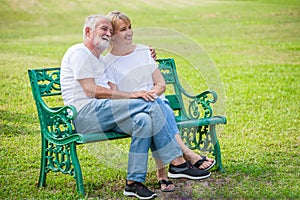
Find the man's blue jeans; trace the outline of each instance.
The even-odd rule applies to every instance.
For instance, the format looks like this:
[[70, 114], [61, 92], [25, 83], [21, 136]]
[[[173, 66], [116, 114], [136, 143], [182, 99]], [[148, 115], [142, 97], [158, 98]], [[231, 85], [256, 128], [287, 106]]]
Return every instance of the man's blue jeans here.
[[95, 99], [90, 103], [82, 108], [79, 112], [75, 122], [76, 128], [78, 132], [87, 133], [92, 133], [112, 130], [129, 134], [132, 136], [128, 160], [128, 167], [127, 180], [140, 182], [144, 182], [147, 173], [148, 153], [150, 146], [151, 148], [155, 159], [160, 159], [165, 164], [169, 163], [177, 157], [182, 156], [182, 152], [174, 136], [178, 131], [177, 125], [173, 123], [174, 119], [169, 121], [166, 117], [166, 112], [162, 109], [164, 102], [159, 98], [153, 102], [149, 101], [145, 101], [142, 99]]

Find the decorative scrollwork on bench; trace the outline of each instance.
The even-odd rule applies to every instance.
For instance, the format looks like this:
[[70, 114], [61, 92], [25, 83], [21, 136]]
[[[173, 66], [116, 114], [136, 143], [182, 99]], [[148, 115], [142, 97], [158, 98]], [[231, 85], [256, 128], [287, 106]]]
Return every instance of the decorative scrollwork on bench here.
[[59, 172], [59, 171], [65, 174], [70, 174], [68, 175], [74, 176], [75, 175], [74, 170], [74, 168], [72, 164], [70, 152], [70, 146], [69, 144], [65, 145], [57, 145], [50, 143], [46, 149], [46, 158], [48, 162], [47, 163], [46, 170], [49, 171]]
[[190, 100], [188, 110], [189, 117], [192, 119], [207, 118], [212, 116], [212, 110], [210, 105], [211, 101], [211, 100], [207, 98], [207, 95], [205, 95], [200, 97], [192, 100]]
[[72, 110], [65, 107], [67, 109], [61, 109], [61, 110], [58, 114], [49, 116], [48, 129], [48, 130], [52, 137], [57, 138], [63, 138], [68, 137], [73, 134], [74, 128], [72, 123], [72, 119], [74, 119], [74, 113], [72, 113]]
[[173, 74], [171, 70], [166, 68], [167, 69], [162, 70], [161, 72], [163, 75], [166, 82], [166, 83], [170, 83], [174, 82], [174, 78]]
[[56, 92], [60, 93], [61, 89], [60, 82], [60, 71], [56, 69], [53, 69], [53, 71], [45, 69], [43, 69], [36, 72], [36, 75], [40, 90], [40, 93], [43, 95], [50, 94]]
[[210, 136], [208, 133], [209, 130], [208, 125], [204, 125], [206, 126], [193, 127], [189, 128], [188, 127], [179, 129], [181, 130], [182, 139], [189, 148], [194, 150], [196, 149], [202, 151], [212, 152], [213, 150], [213, 144]]
[[161, 63], [160, 64], [160, 70], [164, 78], [166, 83], [168, 84], [173, 83], [175, 83], [175, 78], [172, 68], [171, 62], [169, 61], [165, 61]]
[[208, 118], [213, 116], [213, 112], [212, 108], [210, 104], [213, 103], [215, 103], [217, 99], [217, 94], [213, 91], [206, 91], [196, 96], [194, 96], [188, 95], [188, 94], [184, 92], [185, 96], [188, 98], [190, 98], [188, 108], [188, 113], [187, 113], [189, 118], [192, 119]]

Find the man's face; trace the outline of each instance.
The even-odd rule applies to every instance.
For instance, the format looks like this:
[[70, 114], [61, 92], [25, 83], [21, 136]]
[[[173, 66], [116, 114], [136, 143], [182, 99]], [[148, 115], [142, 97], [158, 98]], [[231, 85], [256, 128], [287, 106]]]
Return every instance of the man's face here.
[[93, 46], [98, 49], [102, 51], [103, 51], [109, 46], [109, 42], [113, 31], [111, 23], [107, 20], [105, 19], [101, 19], [96, 25], [95, 29], [93, 32]]

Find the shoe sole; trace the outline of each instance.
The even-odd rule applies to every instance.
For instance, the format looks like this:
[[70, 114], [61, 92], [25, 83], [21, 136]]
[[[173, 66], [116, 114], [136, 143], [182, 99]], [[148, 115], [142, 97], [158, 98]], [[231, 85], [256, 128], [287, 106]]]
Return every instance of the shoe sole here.
[[184, 174], [175, 174], [168, 172], [168, 177], [171, 178], [177, 179], [178, 178], [185, 178], [193, 180], [200, 180], [208, 178], [211, 176], [211, 173], [207, 174], [209, 175], [201, 176], [197, 177]]
[[137, 198], [145, 200], [150, 199], [156, 198], [158, 196], [155, 194], [151, 195], [153, 196], [146, 197], [142, 197], [135, 193], [126, 191], [124, 190], [123, 194], [126, 196], [133, 197], [137, 197]]

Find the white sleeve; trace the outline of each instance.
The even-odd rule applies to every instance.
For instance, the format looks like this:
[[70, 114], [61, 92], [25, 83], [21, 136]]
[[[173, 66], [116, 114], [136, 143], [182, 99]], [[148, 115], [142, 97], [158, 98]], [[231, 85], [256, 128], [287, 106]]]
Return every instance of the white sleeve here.
[[73, 54], [70, 58], [70, 65], [72, 66], [74, 73], [74, 79], [77, 80], [87, 78], [95, 78], [95, 73], [94, 69], [95, 63], [93, 63], [93, 58], [90, 56], [94, 56], [92, 54], [88, 54], [86, 51], [80, 50], [76, 50], [78, 51], [73, 52]]

